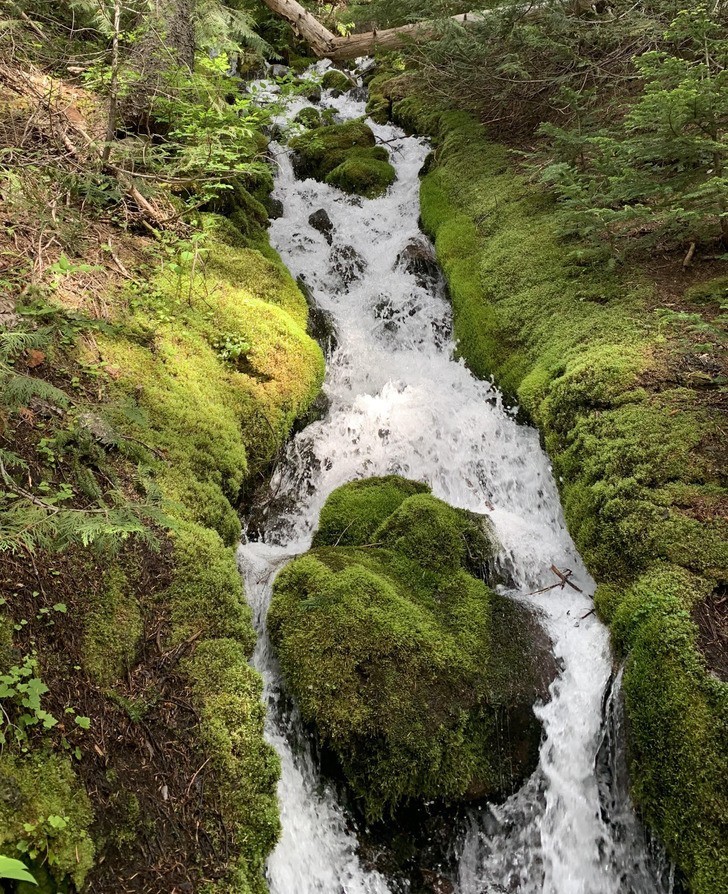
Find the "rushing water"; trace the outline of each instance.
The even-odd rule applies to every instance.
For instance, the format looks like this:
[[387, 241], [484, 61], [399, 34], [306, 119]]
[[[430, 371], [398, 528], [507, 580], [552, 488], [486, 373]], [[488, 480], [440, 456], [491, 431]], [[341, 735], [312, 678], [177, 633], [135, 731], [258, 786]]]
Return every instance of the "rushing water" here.
[[[264, 680], [268, 713], [267, 736], [282, 758], [282, 776], [279, 787], [283, 832], [268, 869], [272, 894], [393, 894], [398, 888], [358, 858], [356, 837], [334, 793], [323, 784], [295, 714], [282, 709], [279, 675], [264, 628], [273, 579], [285, 562], [308, 549], [321, 507], [333, 488], [359, 477], [395, 473], [428, 482], [434, 493], [452, 504], [491, 516], [502, 547], [498, 562], [512, 597], [540, 608], [563, 671], [551, 687], [551, 701], [535, 708], [544, 728], [539, 770], [506, 803], [472, 811], [465, 834], [454, 842], [453, 889], [461, 894], [508, 891], [553, 894], [658, 894], [667, 890], [631, 811], [626, 791], [613, 783], [618, 777], [602, 724], [602, 707], [612, 668], [607, 631], [592, 613], [593, 586], [565, 526], [556, 485], [536, 431], [518, 424], [492, 384], [475, 379], [455, 355], [450, 333], [450, 312], [442, 279], [417, 277], [405, 270], [400, 255], [409, 243], [424, 241], [419, 229], [419, 174], [429, 146], [392, 126], [371, 125], [378, 139], [389, 148], [398, 179], [386, 196], [375, 200], [356, 199], [322, 183], [296, 180], [285, 147], [273, 143], [278, 165], [275, 196], [283, 202], [284, 215], [271, 224], [271, 240], [294, 275], [303, 277], [318, 305], [334, 316], [339, 347], [329, 359], [325, 391], [331, 403], [325, 418], [308, 426], [290, 444], [273, 480], [262, 535], [240, 547], [240, 563], [260, 636], [254, 661]], [[364, 114], [364, 104], [346, 96], [335, 100], [327, 93], [321, 102], [347, 120]], [[555, 583], [551, 565], [570, 569], [581, 592], [568, 588], [527, 595]], [[333, 224], [332, 244], [308, 223], [309, 215], [324, 207]], [[289, 120], [305, 103], [295, 99], [286, 113]]]

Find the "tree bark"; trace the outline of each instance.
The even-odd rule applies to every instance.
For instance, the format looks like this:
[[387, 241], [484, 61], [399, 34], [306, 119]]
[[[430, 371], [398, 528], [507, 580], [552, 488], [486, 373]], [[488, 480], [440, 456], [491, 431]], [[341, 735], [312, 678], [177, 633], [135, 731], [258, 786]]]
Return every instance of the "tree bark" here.
[[[335, 35], [327, 29], [295, 0], [262, 0], [269, 9], [290, 23], [298, 35], [307, 42], [315, 54], [320, 57], [340, 61], [351, 59], [370, 54], [378, 49], [390, 50], [399, 48], [411, 41], [425, 40], [433, 36], [435, 29], [433, 22], [424, 22], [378, 31], [355, 34], [345, 37]], [[467, 13], [452, 17], [452, 21], [465, 24], [483, 19], [483, 13]]]

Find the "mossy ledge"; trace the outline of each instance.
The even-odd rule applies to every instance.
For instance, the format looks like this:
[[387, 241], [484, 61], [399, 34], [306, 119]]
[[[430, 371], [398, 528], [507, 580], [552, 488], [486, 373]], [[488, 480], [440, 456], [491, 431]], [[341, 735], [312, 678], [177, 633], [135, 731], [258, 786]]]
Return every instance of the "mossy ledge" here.
[[490, 579], [494, 549], [493, 534], [487, 519], [453, 507], [435, 498], [423, 484], [393, 476], [355, 481], [334, 491], [323, 508], [311, 551], [287, 566], [276, 579], [267, 625], [287, 683], [306, 722], [313, 726], [324, 751], [343, 778], [369, 822], [393, 815], [402, 807], [436, 801], [443, 805], [512, 792], [537, 765], [541, 729], [531, 707], [544, 696], [556, 672], [548, 638], [531, 612], [493, 593], [482, 578]]
[[[435, 153], [421, 186], [422, 224], [433, 239], [450, 288], [458, 350], [477, 375], [494, 378], [538, 426], [553, 462], [570, 531], [599, 586], [596, 599], [601, 616], [611, 624], [615, 645], [626, 660], [624, 680], [633, 794], [639, 810], [664, 843], [695, 894], [720, 894], [728, 889], [728, 684], [711, 672], [701, 652], [691, 610], [727, 579], [726, 485], [720, 470], [721, 418], [684, 372], [689, 366], [690, 346], [661, 326], [648, 280], [574, 265], [559, 235], [551, 199], [512, 168], [506, 149], [489, 141], [483, 128], [464, 113], [439, 110], [413, 94], [405, 98], [402, 82], [379, 83], [371, 104], [383, 110], [388, 103], [400, 125], [433, 138]], [[723, 279], [695, 292], [695, 301], [719, 305], [728, 285]]]

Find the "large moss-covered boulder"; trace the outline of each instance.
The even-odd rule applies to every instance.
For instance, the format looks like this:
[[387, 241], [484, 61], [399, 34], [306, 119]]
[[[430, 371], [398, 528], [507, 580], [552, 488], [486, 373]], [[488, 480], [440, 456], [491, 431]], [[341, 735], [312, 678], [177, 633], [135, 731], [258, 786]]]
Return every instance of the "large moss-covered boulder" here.
[[342, 123], [311, 128], [305, 133], [293, 138], [290, 143], [293, 153], [294, 170], [299, 178], [312, 178], [329, 183], [347, 192], [373, 198], [383, 194], [396, 178], [395, 170], [390, 163], [387, 150], [382, 146], [377, 146], [373, 132], [361, 119]]
[[285, 681], [298, 703], [304, 720], [314, 727], [327, 757], [332, 759], [369, 819], [376, 819], [409, 801], [436, 800], [448, 802], [507, 794], [535, 768], [541, 731], [531, 706], [544, 695], [556, 671], [548, 639], [531, 613], [488, 588], [495, 548], [492, 530], [486, 518], [452, 507], [434, 497], [425, 485], [393, 476], [349, 483], [332, 494], [324, 507], [312, 550], [286, 567], [276, 581], [267, 625], [278, 652]]

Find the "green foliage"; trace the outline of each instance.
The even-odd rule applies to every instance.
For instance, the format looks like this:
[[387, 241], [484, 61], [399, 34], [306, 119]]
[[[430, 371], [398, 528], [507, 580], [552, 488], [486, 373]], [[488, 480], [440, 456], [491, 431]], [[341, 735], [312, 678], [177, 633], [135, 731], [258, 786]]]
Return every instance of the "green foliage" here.
[[[277, 578], [267, 626], [279, 656], [283, 673], [306, 721], [314, 723], [323, 742], [335, 755], [345, 778], [370, 818], [378, 818], [410, 799], [457, 799], [508, 791], [532, 768], [540, 733], [531, 709], [541, 683], [537, 666], [545, 648], [522, 612], [510, 618], [519, 630], [518, 643], [491, 620], [498, 598], [468, 571], [483, 571], [494, 551], [487, 521], [435, 499], [423, 485], [392, 476], [351, 483], [334, 491], [324, 507], [313, 551], [288, 565]], [[499, 736], [507, 723], [512, 737]]]
[[3, 715], [3, 723], [0, 729], [0, 747], [12, 739], [26, 750], [27, 746], [29, 729], [38, 726], [45, 730], [49, 730], [58, 724], [58, 720], [43, 708], [41, 702], [42, 698], [49, 690], [37, 674], [38, 664], [36, 652], [25, 656], [21, 664], [10, 667], [6, 673], [0, 676], [0, 709]]
[[35, 878], [28, 870], [24, 863], [16, 859], [4, 856], [0, 856], [0, 879], [24, 881], [37, 886]]
[[[555, 187], [562, 208], [561, 219], [567, 234], [607, 240], [613, 252], [623, 255], [631, 247], [660, 240], [669, 244], [705, 241], [721, 236], [728, 248], [728, 178], [726, 170], [728, 159], [728, 44], [725, 27], [716, 11], [699, 6], [681, 12], [663, 38], [672, 49], [647, 51], [635, 60], [636, 72], [645, 85], [642, 93], [615, 126], [582, 129], [579, 133], [556, 127], [543, 128], [552, 139], [554, 151], [561, 160], [545, 169], [544, 181]], [[639, 229], [646, 230], [636, 242]]]
[[[576, 11], [573, 4], [548, 4], [529, 16], [517, 0], [498, 3], [468, 29], [443, 22], [437, 40], [407, 52], [407, 77], [420, 95], [434, 97], [445, 107], [466, 110], [534, 153], [533, 136], [538, 129], [547, 140], [535, 149], [535, 170], [559, 201], [561, 232], [572, 244], [575, 258], [587, 263], [626, 258], [628, 253], [645, 252], [656, 245], [672, 248], [721, 240], [728, 248], [728, 217], [726, 172], [728, 112], [726, 80], [728, 18], [724, 4], [698, 4], [688, 9], [673, 0], [660, 0], [636, 5], [620, 0], [611, 5], [609, 13]], [[397, 5], [400, 19], [433, 14], [413, 0]], [[383, 117], [387, 106], [380, 100], [372, 105], [372, 112]]]
[[46, 867], [57, 884], [68, 876], [80, 890], [93, 862], [94, 848], [89, 834], [92, 818], [91, 807], [87, 796], [74, 774], [68, 759], [38, 750], [21, 758], [6, 749], [0, 755], [0, 845], [7, 854], [10, 849], [37, 865]]

